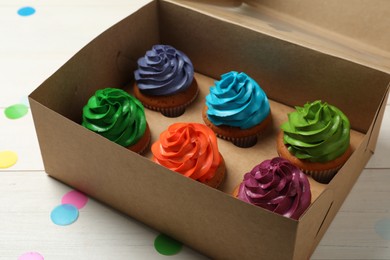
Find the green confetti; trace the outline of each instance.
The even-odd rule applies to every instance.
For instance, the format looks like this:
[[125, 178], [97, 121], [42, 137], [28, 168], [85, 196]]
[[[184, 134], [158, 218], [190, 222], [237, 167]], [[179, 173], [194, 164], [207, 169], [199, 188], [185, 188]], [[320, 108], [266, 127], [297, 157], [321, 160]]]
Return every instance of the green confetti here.
[[18, 119], [26, 115], [28, 111], [28, 107], [26, 105], [22, 104], [14, 104], [16, 105], [12, 105], [6, 108], [4, 111], [5, 116], [10, 119]]
[[169, 256], [170, 255], [174, 255], [180, 252], [182, 248], [183, 245], [179, 242], [168, 236], [163, 234], [161, 234], [157, 236], [154, 242], [154, 246], [155, 248], [160, 254]]

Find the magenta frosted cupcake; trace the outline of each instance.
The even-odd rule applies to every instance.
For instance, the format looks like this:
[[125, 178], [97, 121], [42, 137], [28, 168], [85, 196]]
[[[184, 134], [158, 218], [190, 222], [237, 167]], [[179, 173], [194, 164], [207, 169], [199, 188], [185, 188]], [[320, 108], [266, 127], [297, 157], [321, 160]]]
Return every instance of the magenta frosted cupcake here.
[[157, 111], [168, 117], [175, 117], [179, 116], [185, 112], [186, 107], [190, 105], [196, 98], [199, 91], [194, 75], [194, 68], [190, 59], [182, 52], [168, 45], [154, 45], [151, 50], [147, 51], [145, 55], [138, 60], [138, 69], [134, 72], [135, 82], [133, 88], [134, 95], [149, 109]]
[[285, 159], [277, 157], [270, 160], [266, 160], [256, 166], [249, 172], [245, 174], [242, 182], [234, 191], [233, 196], [243, 201], [263, 208], [292, 219], [298, 219], [305, 211], [309, 206], [311, 202], [311, 195], [310, 184], [306, 175], [298, 168]]

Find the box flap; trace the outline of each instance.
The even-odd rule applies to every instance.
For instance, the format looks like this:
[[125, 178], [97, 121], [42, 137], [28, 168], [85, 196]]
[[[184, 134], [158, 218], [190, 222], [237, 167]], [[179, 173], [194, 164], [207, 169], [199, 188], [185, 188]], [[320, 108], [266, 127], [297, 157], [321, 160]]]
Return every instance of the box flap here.
[[385, 51], [389, 54], [390, 48], [389, 42], [390, 40], [390, 2], [381, 0], [372, 0], [368, 2], [357, 0], [342, 1], [334, 0], [320, 1], [322, 0], [292, 0], [288, 1], [278, 0], [246, 0], [247, 5], [266, 7], [314, 25], [350, 38]]
[[[176, 1], [159, 1], [160, 13], [159, 22], [162, 42], [174, 46], [187, 54], [192, 61], [197, 72], [219, 80], [220, 75], [232, 70], [245, 72], [257, 81], [271, 99], [289, 106], [293, 106], [317, 99], [325, 100], [341, 109], [349, 118], [354, 129], [364, 133], [369, 129], [374, 115], [385, 93], [385, 87], [390, 83], [390, 75], [374, 69], [322, 52], [271, 36], [260, 28], [252, 29], [261, 23], [254, 22], [251, 28], [241, 26], [248, 21], [247, 17], [243, 17], [235, 22], [231, 22], [226, 15], [234, 15], [238, 13], [225, 11], [226, 6], [216, 5], [209, 10], [216, 10], [222, 8], [218, 17], [209, 14], [205, 4], [189, 2], [193, 5], [200, 5], [204, 10], [186, 5], [182, 5]], [[361, 95], [368, 92], [369, 90], [371, 95]], [[225, 15], [226, 19], [221, 17]]]
[[344, 2], [335, 0], [331, 1], [259, 1], [255, 0], [239, 1], [197, 1], [187, 0], [183, 1], [167, 0], [175, 3], [242, 26], [256, 30], [274, 37], [322, 52], [326, 53], [389, 73], [390, 69], [390, 13], [390, 2], [377, 0], [369, 4], [351, 4], [351, 1]]

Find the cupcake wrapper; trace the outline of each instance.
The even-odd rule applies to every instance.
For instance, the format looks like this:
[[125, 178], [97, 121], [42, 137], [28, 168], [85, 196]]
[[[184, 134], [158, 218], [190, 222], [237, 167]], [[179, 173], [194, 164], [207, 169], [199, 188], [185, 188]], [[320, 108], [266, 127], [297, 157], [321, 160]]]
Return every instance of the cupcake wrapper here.
[[328, 184], [336, 174], [337, 172], [342, 166], [339, 166], [339, 167], [327, 170], [320, 171], [308, 170], [301, 169], [305, 174], [309, 175], [315, 180], [319, 182], [324, 184]]
[[199, 92], [199, 88], [196, 93], [191, 100], [184, 104], [176, 107], [167, 107], [169, 108], [151, 106], [146, 104], [142, 104], [147, 108], [156, 111], [160, 112], [162, 114], [167, 117], [178, 117], [184, 114], [186, 107], [190, 105], [197, 97]]
[[219, 134], [217, 134], [217, 136], [225, 140], [232, 142], [235, 146], [243, 148], [248, 148], [254, 146], [257, 142], [257, 135], [244, 137], [239, 138], [223, 136]]
[[[328, 169], [324, 170], [310, 170], [304, 169], [300, 166], [296, 165], [299, 169], [307, 175], [311, 176], [312, 178], [318, 182], [325, 184], [327, 184], [331, 181], [338, 171], [343, 165], [344, 164], [340, 165], [335, 168]], [[278, 155], [282, 157], [283, 157], [280, 152], [278, 150]], [[289, 158], [284, 158], [287, 159]]]
[[167, 117], [177, 117], [181, 115], [185, 112], [185, 109], [187, 105], [180, 106], [176, 107], [168, 108], [163, 108], [146, 105], [143, 105], [149, 109], [160, 112], [162, 114]]

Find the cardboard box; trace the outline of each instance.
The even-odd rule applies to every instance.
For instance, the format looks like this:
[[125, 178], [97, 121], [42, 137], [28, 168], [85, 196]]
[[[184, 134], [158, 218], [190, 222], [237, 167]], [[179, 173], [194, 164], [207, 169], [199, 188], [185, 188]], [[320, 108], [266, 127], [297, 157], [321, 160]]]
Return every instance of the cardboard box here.
[[[317, 24], [312, 21], [316, 16], [299, 18], [301, 8], [315, 8], [311, 1], [293, 1], [300, 7], [295, 10], [282, 1], [250, 1], [243, 3], [236, 1], [192, 2], [188, 1], [153, 1], [113, 26], [92, 41], [32, 93], [29, 98], [46, 172], [51, 176], [136, 219], [179, 240], [210, 257], [218, 259], [307, 259], [313, 252], [374, 150], [389, 91], [389, 49], [378, 33], [365, 42], [356, 40], [366, 24], [357, 25], [355, 34], [347, 38], [343, 35], [347, 26], [343, 23], [335, 30], [331, 27], [340, 16], [333, 17], [329, 23]], [[242, 149], [222, 140], [217, 141], [227, 164], [227, 179], [219, 191], [158, 166], [149, 160], [150, 154], [140, 156], [80, 126], [82, 108], [97, 89], [108, 87], [127, 87], [132, 81], [137, 59], [156, 43], [170, 44], [186, 53], [194, 63], [196, 77], [201, 88], [200, 96], [184, 115], [176, 119], [166, 118], [155, 112], [147, 111], [147, 119], [151, 127], [153, 142], [169, 124], [178, 121], [202, 122], [201, 112], [208, 89], [220, 75], [231, 70], [244, 71], [259, 82], [270, 98], [274, 123], [253, 148]], [[297, 222], [235, 199], [230, 194], [246, 172], [261, 161], [277, 156], [275, 138], [279, 125], [287, 119], [287, 114], [294, 106], [321, 98], [345, 111], [351, 122], [354, 153], [332, 181], [327, 185], [313, 185], [314, 199], [310, 207]], [[332, 4], [321, 9], [324, 18], [329, 12], [336, 13]], [[366, 16], [377, 17], [383, 8], [379, 8]], [[375, 22], [388, 25], [388, 17]], [[359, 5], [350, 7], [360, 10]]]

